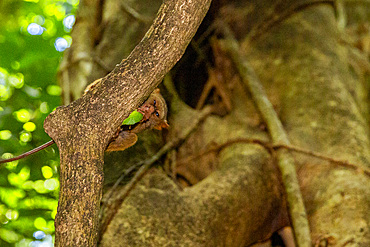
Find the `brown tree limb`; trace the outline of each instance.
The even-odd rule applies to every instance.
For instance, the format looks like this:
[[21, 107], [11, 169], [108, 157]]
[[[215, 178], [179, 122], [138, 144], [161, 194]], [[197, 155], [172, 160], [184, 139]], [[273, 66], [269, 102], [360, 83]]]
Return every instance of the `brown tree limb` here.
[[97, 242], [98, 220], [99, 209], [102, 192], [104, 151], [112, 135], [126, 117], [143, 102], [173, 65], [179, 60], [208, 10], [211, 0], [203, 1], [168, 0], [163, 3], [153, 24], [145, 36], [132, 52], [128, 58], [122, 62], [92, 90], [81, 98], [64, 107], [59, 107], [46, 118], [44, 125], [45, 130], [56, 143], [60, 150], [61, 165], [60, 170], [60, 195], [56, 220], [56, 246], [95, 246]]
[[[246, 88], [251, 94], [254, 101], [263, 119], [266, 124], [272, 139], [273, 145], [291, 145], [281, 123], [260, 82], [254, 70], [250, 65], [246, 57], [243, 56], [240, 51], [238, 42], [233, 37], [230, 31], [224, 26], [224, 34], [226, 35], [226, 39], [223, 44], [225, 48], [231, 56], [235, 64], [243, 82]], [[288, 206], [294, 232], [296, 242], [299, 247], [310, 247], [312, 243], [310, 235], [309, 225], [297, 177], [294, 161], [292, 157], [287, 150], [282, 149], [277, 151], [278, 166], [282, 174], [282, 179], [287, 195]]]
[[[99, 58], [94, 60], [91, 74], [88, 75], [88, 81], [93, 81], [106, 75], [115, 68], [116, 64], [120, 63], [122, 59], [127, 57], [143, 37], [151, 25], [157, 13], [162, 1], [158, 0], [151, 1], [149, 6], [147, 1], [143, 0], [128, 1], [114, 0], [106, 1], [104, 0], [101, 17], [101, 23], [98, 29], [99, 33], [96, 38], [94, 50], [94, 58]], [[136, 13], [133, 15], [123, 8], [128, 8]], [[138, 15], [143, 18], [137, 19]], [[142, 20], [146, 20], [146, 22], [140, 21]]]

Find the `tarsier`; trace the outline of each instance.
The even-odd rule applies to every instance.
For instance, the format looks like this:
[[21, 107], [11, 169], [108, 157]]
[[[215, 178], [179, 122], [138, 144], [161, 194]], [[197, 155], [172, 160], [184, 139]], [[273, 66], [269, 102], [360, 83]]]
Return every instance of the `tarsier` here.
[[167, 106], [165, 101], [163, 97], [160, 93], [160, 89], [155, 89], [143, 105], [136, 110], [142, 114], [143, 114], [143, 118], [137, 123], [133, 125], [123, 125], [119, 127], [115, 134], [111, 139], [106, 150], [107, 151], [121, 151], [126, 149], [130, 147], [136, 143], [138, 138], [136, 134], [144, 130], [149, 129], [156, 129], [160, 130], [163, 128], [168, 128], [169, 126], [166, 119], [167, 117]]
[[[155, 89], [148, 98], [137, 110], [139, 112], [143, 115], [143, 118], [137, 123], [133, 125], [124, 125], [120, 126], [111, 139], [105, 151], [121, 151], [126, 149], [132, 146], [137, 142], [138, 138], [136, 134], [144, 130], [151, 129], [156, 129], [160, 130], [163, 128], [168, 128], [169, 126], [166, 119], [167, 117], [167, 106], [165, 101], [163, 97], [160, 93], [160, 89]], [[9, 162], [21, 159], [39, 151], [55, 143], [53, 140], [52, 140], [32, 150], [18, 156], [8, 159], [0, 160], [0, 164]], [[97, 83], [93, 82], [91, 86], [90, 84], [85, 92], [93, 87]]]

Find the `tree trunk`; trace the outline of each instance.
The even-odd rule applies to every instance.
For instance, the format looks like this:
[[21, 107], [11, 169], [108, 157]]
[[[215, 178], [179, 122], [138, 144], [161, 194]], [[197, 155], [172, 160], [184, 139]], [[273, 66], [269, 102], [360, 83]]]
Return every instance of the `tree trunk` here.
[[208, 10], [210, 1], [174, 1], [168, 0], [163, 3], [153, 24], [142, 40], [135, 48], [127, 59], [122, 62], [96, 86], [81, 98], [64, 107], [59, 107], [47, 117], [44, 124], [45, 130], [56, 143], [60, 151], [61, 165], [60, 177], [61, 183], [58, 210], [55, 223], [56, 227], [56, 246], [95, 246], [97, 242], [98, 230], [98, 217], [100, 201], [102, 192], [103, 172], [102, 172], [104, 152], [108, 142], [122, 122], [134, 109], [138, 107], [155, 88], [168, 70], [179, 60]]
[[[120, 202], [112, 220], [101, 231], [100, 246], [244, 246], [269, 239], [274, 232], [290, 225], [285, 194], [276, 162], [274, 150], [260, 143], [246, 143], [248, 139], [269, 142], [269, 136], [249, 94], [242, 87], [231, 58], [218, 50], [215, 41], [223, 37], [217, 30], [217, 19], [230, 26], [241, 47], [241, 51], [248, 59], [263, 85], [287, 133], [292, 146], [321, 154], [332, 159], [324, 159], [287, 150], [293, 154], [297, 165], [298, 176], [308, 216], [313, 244], [340, 246], [368, 246], [370, 242], [369, 219], [370, 206], [369, 175], [362, 171], [368, 171], [370, 164], [369, 117], [369, 55], [354, 47], [340, 27], [342, 17], [338, 6], [334, 7], [331, 1], [259, 1], [214, 1], [191, 46], [171, 74], [175, 88], [168, 80], [161, 89], [169, 105], [169, 123], [171, 128], [161, 136], [158, 132], [141, 133], [138, 144], [127, 150], [106, 155], [104, 171], [106, 186], [102, 209], [108, 208], [110, 202]], [[123, 8], [126, 17], [117, 17], [118, 8], [107, 8], [102, 11], [103, 20], [107, 20], [95, 49], [98, 59], [111, 68], [127, 55], [126, 44], [136, 44], [147, 24], [145, 17], [153, 15], [155, 2], [146, 9], [143, 3], [133, 1]], [[111, 193], [110, 189], [126, 170], [141, 161], [153, 156], [165, 143], [175, 139], [197, 119], [201, 111], [193, 109], [201, 96], [204, 85], [211, 82], [218, 86], [206, 99], [207, 103], [218, 104], [219, 114], [229, 98], [232, 106], [227, 115], [207, 117], [188, 138], [157, 163], [173, 173], [168, 176], [159, 168], [152, 168], [127, 196], [122, 197], [128, 177]], [[80, 157], [87, 161], [95, 152], [101, 165], [102, 149], [96, 152], [97, 145], [102, 139], [91, 138], [88, 143], [80, 144], [91, 148]], [[102, 122], [97, 118], [95, 128], [114, 130], [120, 121]], [[117, 35], [121, 27], [127, 27], [127, 16], [136, 20], [127, 34]], [[100, 64], [95, 63], [93, 80], [106, 73]], [[106, 87], [98, 92], [105, 95], [122, 93], [122, 87], [112, 90]], [[129, 97], [122, 101], [114, 112], [123, 111], [128, 104]], [[354, 22], [350, 11], [346, 12], [349, 5], [343, 5], [349, 23]], [[127, 11], [129, 6], [141, 7], [139, 14]], [[68, 185], [64, 184], [67, 176], [61, 176], [61, 194]], [[141, 89], [135, 88], [133, 95], [142, 99]], [[348, 162], [358, 169], [343, 166], [338, 160]], [[102, 130], [105, 141], [112, 132]], [[92, 94], [82, 99], [94, 103]], [[163, 63], [161, 56], [152, 63]], [[106, 1], [104, 6], [120, 2]], [[221, 89], [226, 96], [214, 93]], [[108, 222], [104, 215], [101, 224]], [[126, 117], [129, 110], [119, 116]], [[71, 218], [73, 213], [64, 214]], [[61, 138], [60, 145], [66, 145]]]

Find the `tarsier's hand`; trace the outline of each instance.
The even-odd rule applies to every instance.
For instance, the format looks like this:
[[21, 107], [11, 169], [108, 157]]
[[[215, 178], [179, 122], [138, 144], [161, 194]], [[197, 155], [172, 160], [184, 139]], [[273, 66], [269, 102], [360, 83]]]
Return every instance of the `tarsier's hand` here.
[[121, 126], [117, 131], [110, 141], [106, 150], [107, 151], [121, 151], [126, 149], [130, 147], [136, 143], [138, 138], [136, 134], [144, 130], [154, 128], [160, 130], [163, 128], [168, 128], [169, 126], [166, 119], [167, 117], [167, 106], [165, 101], [163, 97], [160, 93], [160, 89], [155, 89], [146, 101], [136, 110], [143, 115], [143, 119], [139, 122], [134, 125], [128, 126]]

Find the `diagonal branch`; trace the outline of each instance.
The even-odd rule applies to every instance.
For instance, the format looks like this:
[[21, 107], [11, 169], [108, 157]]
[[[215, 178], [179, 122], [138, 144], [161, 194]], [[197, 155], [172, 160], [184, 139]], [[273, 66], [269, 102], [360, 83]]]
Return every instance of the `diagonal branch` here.
[[164, 76], [181, 57], [204, 17], [209, 7], [211, 0], [165, 0], [162, 5], [153, 24], [145, 36], [132, 52], [127, 59], [123, 61], [109, 74], [101, 80], [95, 88], [81, 98], [66, 106], [59, 107], [46, 118], [44, 125], [45, 130], [56, 143], [60, 151], [61, 164], [60, 169], [60, 194], [56, 222], [56, 246], [95, 246], [97, 241], [98, 221], [99, 208], [102, 192], [104, 152], [109, 140], [121, 123], [134, 109], [138, 107], [160, 82]]

